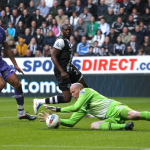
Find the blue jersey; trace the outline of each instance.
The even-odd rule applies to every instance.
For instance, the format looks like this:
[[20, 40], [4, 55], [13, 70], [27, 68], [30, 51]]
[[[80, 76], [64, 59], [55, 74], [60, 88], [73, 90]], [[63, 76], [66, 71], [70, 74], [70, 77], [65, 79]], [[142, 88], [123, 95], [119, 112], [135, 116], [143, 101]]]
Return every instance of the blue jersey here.
[[0, 60], [2, 56], [1, 55], [1, 51], [3, 46], [3, 42], [6, 42], [6, 35], [4, 30], [1, 26], [0, 29]]

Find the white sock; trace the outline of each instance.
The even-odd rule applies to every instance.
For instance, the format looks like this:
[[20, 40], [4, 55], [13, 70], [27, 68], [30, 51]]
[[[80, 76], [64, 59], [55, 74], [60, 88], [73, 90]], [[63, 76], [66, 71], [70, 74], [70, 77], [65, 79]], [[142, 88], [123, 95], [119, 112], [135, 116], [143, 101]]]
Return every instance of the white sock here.
[[45, 98], [43, 99], [38, 99], [38, 100], [41, 105], [44, 104], [45, 104]]
[[19, 116], [23, 116], [27, 113], [25, 113], [23, 105], [17, 105], [18, 111], [18, 116], [21, 117]]

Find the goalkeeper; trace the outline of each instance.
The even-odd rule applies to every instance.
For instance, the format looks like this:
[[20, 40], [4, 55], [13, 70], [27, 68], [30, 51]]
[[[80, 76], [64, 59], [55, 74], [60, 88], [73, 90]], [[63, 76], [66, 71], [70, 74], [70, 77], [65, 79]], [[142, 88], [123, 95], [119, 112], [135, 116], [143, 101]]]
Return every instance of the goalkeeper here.
[[[54, 112], [60, 112], [65, 113], [74, 112], [71, 117], [70, 119], [61, 119], [61, 125], [65, 126], [72, 127], [77, 123], [88, 113], [96, 117], [102, 121], [93, 122], [91, 125], [91, 129], [110, 130], [119, 130], [123, 129], [128, 130], [132, 130], [134, 126], [133, 122], [130, 122], [126, 124], [125, 123], [126, 120], [149, 120], [150, 122], [150, 112], [138, 112], [133, 110], [127, 106], [123, 104], [112, 99], [108, 99], [108, 98], [100, 94], [94, 90], [90, 88], [85, 88], [79, 83], [75, 83], [71, 85], [70, 91], [73, 97], [77, 100], [75, 104], [71, 106], [62, 108], [53, 107], [53, 106], [44, 105], [44, 107]], [[40, 121], [45, 121], [47, 117], [49, 114], [43, 112], [39, 114], [39, 117]]]

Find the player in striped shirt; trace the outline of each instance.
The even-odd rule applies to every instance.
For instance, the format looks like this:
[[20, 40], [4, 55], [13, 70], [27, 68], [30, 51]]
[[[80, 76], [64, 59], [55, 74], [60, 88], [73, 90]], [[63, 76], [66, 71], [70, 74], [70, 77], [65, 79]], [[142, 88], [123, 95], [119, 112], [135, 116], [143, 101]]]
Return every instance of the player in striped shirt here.
[[[77, 100], [75, 104], [71, 106], [62, 108], [53, 107], [53, 106], [44, 105], [44, 107], [51, 110], [51, 111], [58, 112], [66, 113], [67, 112], [74, 112], [70, 119], [61, 119], [61, 125], [65, 126], [72, 127], [77, 123], [88, 113], [103, 121], [101, 121], [93, 122], [91, 125], [91, 129], [110, 130], [119, 130], [123, 129], [128, 130], [132, 130], [134, 126], [133, 122], [130, 122], [126, 124], [125, 123], [126, 120], [149, 120], [150, 122], [150, 112], [138, 112], [133, 110], [126, 105], [123, 104], [112, 99], [110, 99], [100, 94], [94, 90], [90, 88], [84, 88], [81, 83], [76, 83], [71, 85], [70, 91], [73, 97]], [[45, 121], [47, 117], [50, 114], [45, 114], [45, 112], [39, 114], [39, 117], [40, 121]]]

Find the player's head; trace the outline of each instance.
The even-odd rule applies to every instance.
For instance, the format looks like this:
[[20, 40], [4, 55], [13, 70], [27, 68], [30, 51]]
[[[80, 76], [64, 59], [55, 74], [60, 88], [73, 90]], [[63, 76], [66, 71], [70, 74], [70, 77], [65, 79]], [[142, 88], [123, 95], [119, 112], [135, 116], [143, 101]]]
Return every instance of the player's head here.
[[73, 97], [77, 100], [79, 96], [80, 91], [84, 88], [82, 84], [78, 83], [75, 83], [71, 85], [70, 90], [71, 93]]
[[68, 24], [66, 24], [62, 26], [62, 28], [63, 36], [69, 39], [71, 35], [71, 26]]

